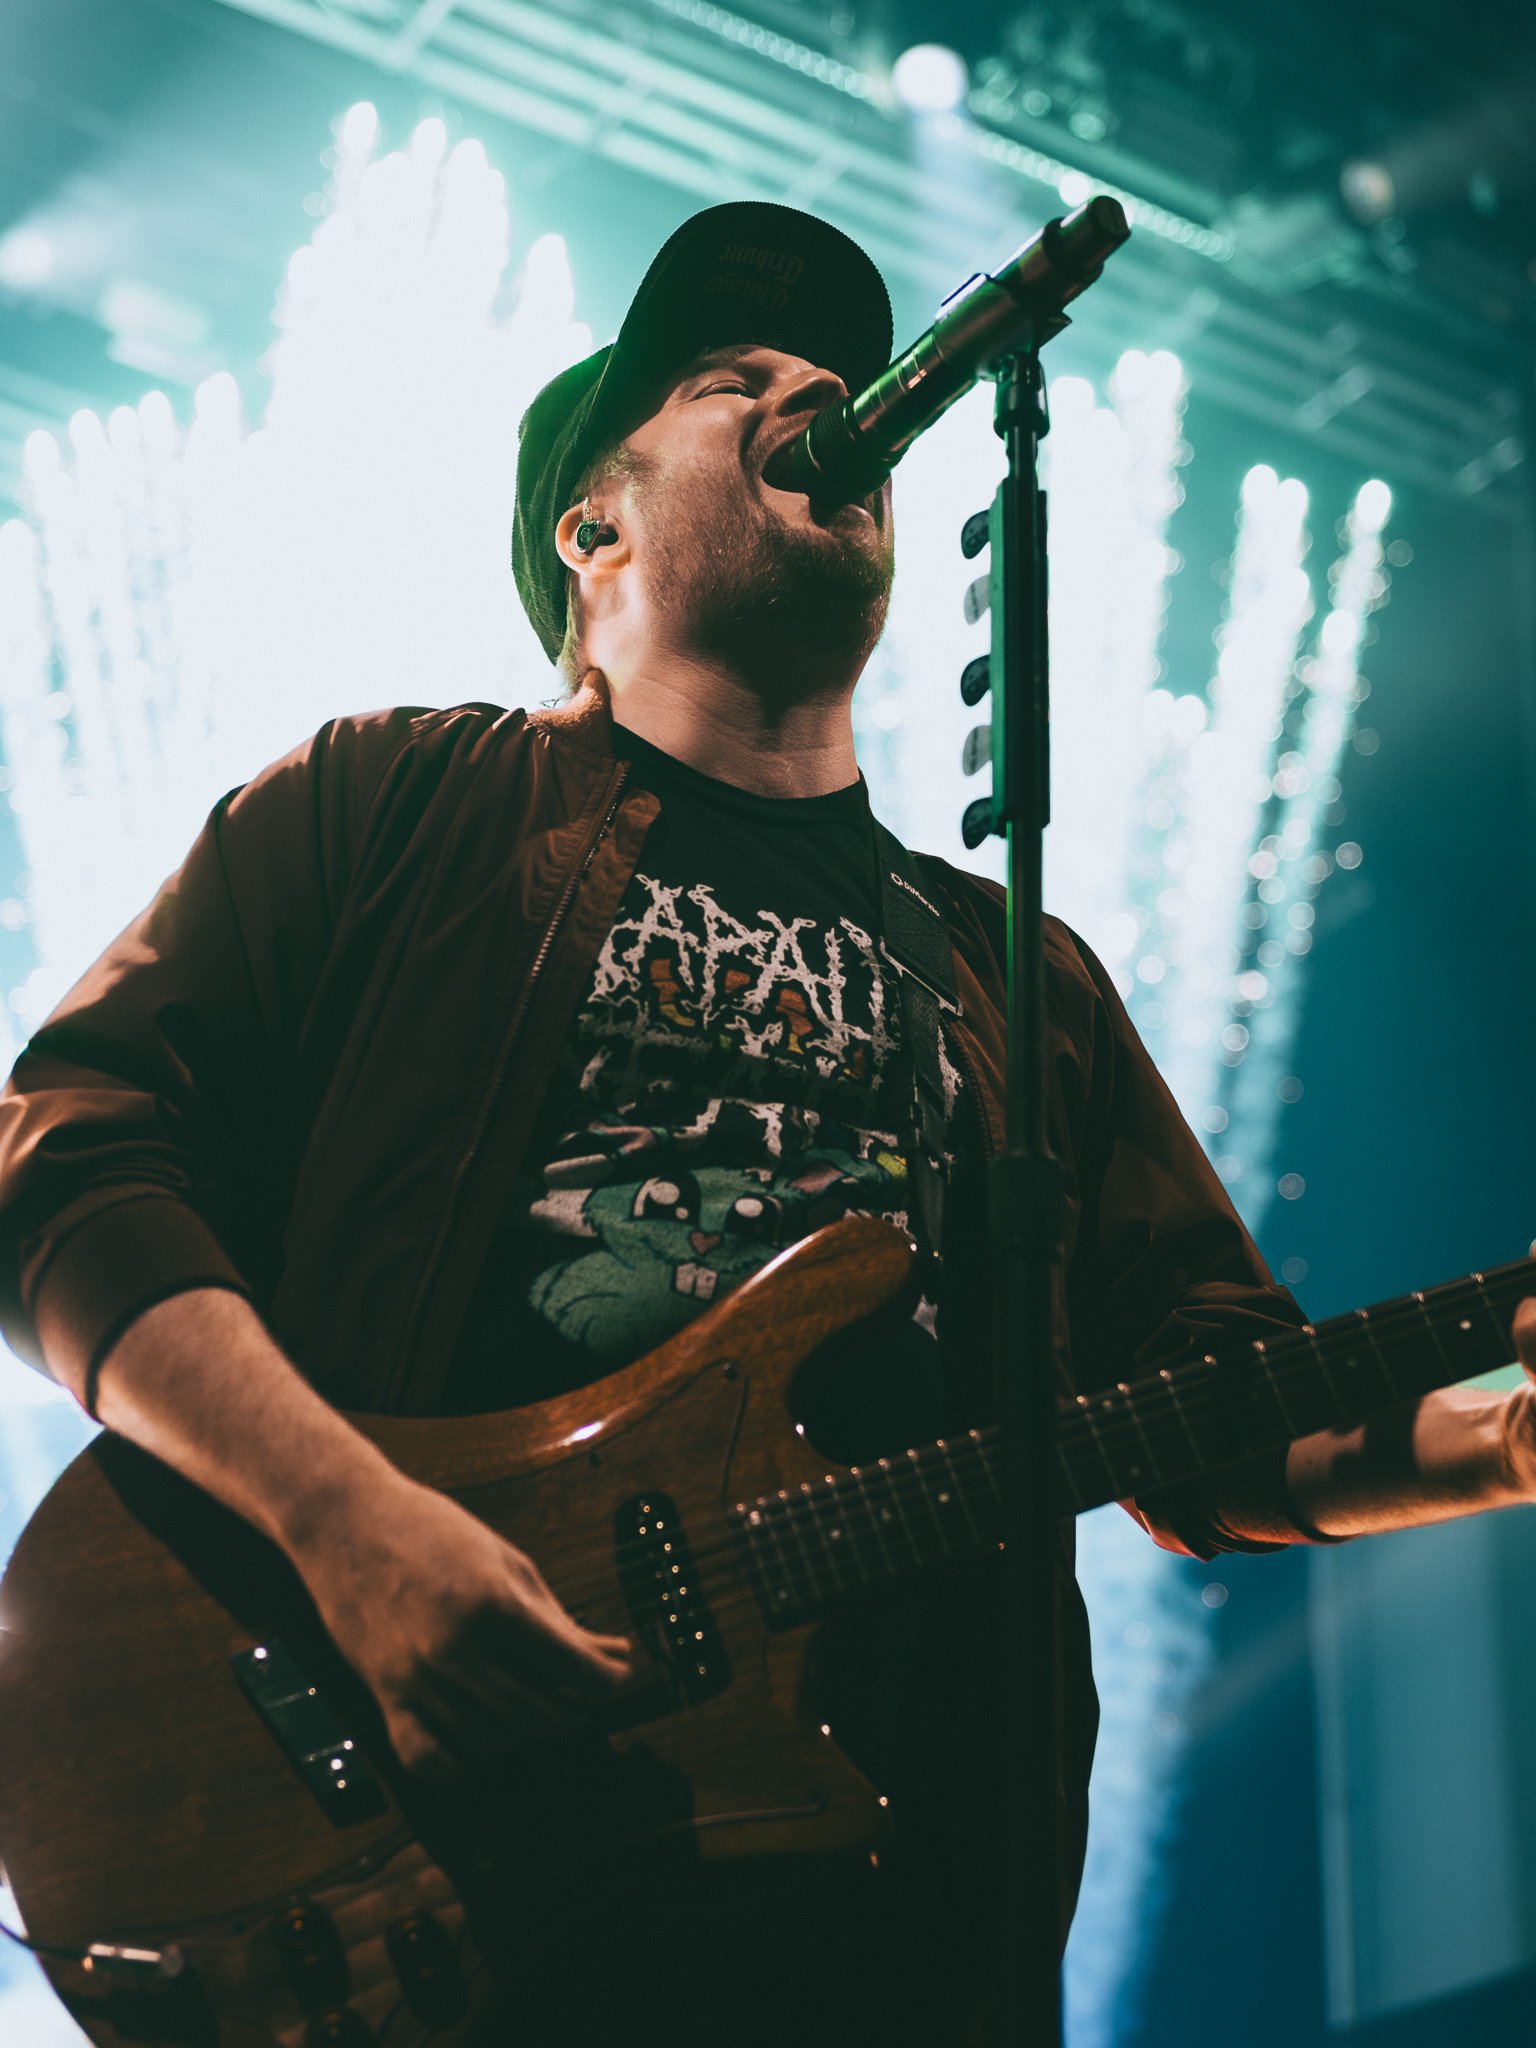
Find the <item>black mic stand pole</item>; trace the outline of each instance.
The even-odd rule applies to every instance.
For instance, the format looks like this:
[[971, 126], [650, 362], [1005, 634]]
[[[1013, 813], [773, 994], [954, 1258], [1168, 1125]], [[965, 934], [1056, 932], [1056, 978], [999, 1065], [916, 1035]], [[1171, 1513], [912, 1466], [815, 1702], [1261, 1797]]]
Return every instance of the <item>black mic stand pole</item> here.
[[995, 365], [995, 427], [1006, 448], [1009, 466], [988, 514], [969, 523], [962, 544], [971, 555], [990, 539], [991, 658], [968, 669], [962, 689], [970, 702], [991, 686], [993, 795], [967, 807], [963, 833], [970, 846], [995, 830], [1006, 835], [1008, 887], [1008, 999], [1006, 1147], [990, 1168], [989, 1207], [1002, 1450], [1004, 1622], [1007, 1644], [1007, 1776], [1004, 1809], [1004, 2014], [1001, 2041], [1008, 2048], [1055, 2048], [1061, 2039], [1060, 1744], [1059, 1602], [1061, 1566], [1055, 1416], [1058, 1391], [1056, 1298], [1063, 1222], [1062, 1171], [1047, 1142], [1045, 984], [1041, 842], [1049, 816], [1047, 566], [1046, 506], [1038, 478], [1038, 449], [1049, 424], [1038, 345], [1030, 328]]

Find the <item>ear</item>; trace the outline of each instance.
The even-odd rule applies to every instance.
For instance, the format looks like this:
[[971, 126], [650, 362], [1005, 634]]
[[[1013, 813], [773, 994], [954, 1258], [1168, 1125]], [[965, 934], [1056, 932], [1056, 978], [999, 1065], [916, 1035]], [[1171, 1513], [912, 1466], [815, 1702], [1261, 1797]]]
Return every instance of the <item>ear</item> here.
[[593, 512], [607, 532], [615, 534], [616, 538], [589, 552], [578, 550], [575, 537], [585, 515], [582, 505], [575, 505], [563, 513], [557, 524], [555, 537], [557, 551], [566, 567], [582, 578], [604, 575], [627, 564], [630, 554], [625, 525], [604, 513], [600, 507], [593, 506]]

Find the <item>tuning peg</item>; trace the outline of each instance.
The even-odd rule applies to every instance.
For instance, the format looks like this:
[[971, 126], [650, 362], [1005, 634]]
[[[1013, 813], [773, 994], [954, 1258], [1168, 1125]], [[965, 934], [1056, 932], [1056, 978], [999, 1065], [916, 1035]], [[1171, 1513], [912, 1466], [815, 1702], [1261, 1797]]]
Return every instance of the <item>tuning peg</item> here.
[[989, 538], [989, 511], [983, 510], [969, 516], [962, 529], [961, 544], [962, 553], [966, 559], [973, 559], [987, 543]]
[[967, 806], [962, 817], [962, 838], [967, 849], [974, 849], [993, 831], [993, 807], [991, 797], [977, 799]]
[[968, 623], [976, 623], [988, 609], [990, 604], [990, 577], [982, 574], [967, 587], [964, 599], [964, 617]]
[[990, 654], [982, 654], [972, 659], [966, 666], [960, 679], [960, 692], [963, 702], [968, 706], [976, 704], [986, 693], [990, 685]]
[[992, 756], [992, 735], [990, 723], [982, 723], [972, 728], [965, 737], [962, 752], [962, 769], [966, 776], [972, 775], [990, 764]]

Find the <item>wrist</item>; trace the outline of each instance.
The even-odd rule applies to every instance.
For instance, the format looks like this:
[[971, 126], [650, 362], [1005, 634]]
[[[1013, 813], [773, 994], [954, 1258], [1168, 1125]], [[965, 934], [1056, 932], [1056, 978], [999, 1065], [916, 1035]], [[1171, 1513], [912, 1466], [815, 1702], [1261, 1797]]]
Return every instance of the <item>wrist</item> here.
[[338, 1417], [339, 1430], [323, 1455], [311, 1453], [296, 1470], [291, 1484], [270, 1504], [267, 1533], [301, 1573], [309, 1561], [335, 1553], [337, 1546], [351, 1540], [359, 1528], [374, 1525], [393, 1512], [395, 1500], [415, 1486], [378, 1449]]
[[1515, 1502], [1536, 1503], [1536, 1388], [1528, 1382], [1515, 1390], [1503, 1405], [1500, 1418], [1500, 1444], [1502, 1477], [1510, 1498]]

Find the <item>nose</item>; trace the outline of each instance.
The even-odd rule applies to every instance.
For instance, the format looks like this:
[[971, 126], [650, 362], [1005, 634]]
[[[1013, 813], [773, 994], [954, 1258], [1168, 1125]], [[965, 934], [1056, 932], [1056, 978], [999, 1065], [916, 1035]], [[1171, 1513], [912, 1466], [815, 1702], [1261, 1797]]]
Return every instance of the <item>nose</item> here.
[[785, 382], [776, 395], [773, 411], [780, 416], [790, 416], [804, 412], [816, 412], [848, 396], [846, 384], [836, 373], [828, 369], [808, 367]]

